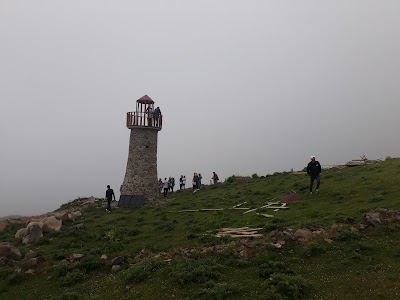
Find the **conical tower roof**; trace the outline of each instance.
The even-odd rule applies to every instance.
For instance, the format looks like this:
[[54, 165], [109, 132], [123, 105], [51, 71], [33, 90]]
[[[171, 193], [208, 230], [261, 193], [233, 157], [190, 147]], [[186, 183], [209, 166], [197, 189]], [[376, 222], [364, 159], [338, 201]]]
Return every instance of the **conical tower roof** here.
[[149, 104], [154, 104], [154, 102], [148, 95], [144, 95], [144, 96], [138, 99], [137, 101], [138, 103]]

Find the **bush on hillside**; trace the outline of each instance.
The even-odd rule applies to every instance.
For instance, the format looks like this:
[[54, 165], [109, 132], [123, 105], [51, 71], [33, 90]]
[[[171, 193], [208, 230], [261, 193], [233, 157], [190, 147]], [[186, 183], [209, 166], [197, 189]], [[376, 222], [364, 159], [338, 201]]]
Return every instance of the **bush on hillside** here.
[[226, 183], [231, 184], [235, 182], [236, 178], [236, 176], [235, 175], [231, 175], [233, 176], [229, 176], [226, 180]]

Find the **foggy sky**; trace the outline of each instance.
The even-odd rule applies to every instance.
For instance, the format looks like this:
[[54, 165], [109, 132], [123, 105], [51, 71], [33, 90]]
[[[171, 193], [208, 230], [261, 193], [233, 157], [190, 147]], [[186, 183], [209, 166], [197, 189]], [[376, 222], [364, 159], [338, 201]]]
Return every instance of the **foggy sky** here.
[[0, 130], [0, 216], [15, 214], [31, 215], [52, 211], [73, 198], [91, 196], [104, 197], [107, 183], [118, 192], [124, 177], [128, 153], [129, 131], [125, 126], [126, 112], [134, 110], [136, 100], [147, 93], [162, 110], [164, 121], [158, 144], [158, 177], [187, 175], [189, 184], [193, 172], [200, 172], [208, 183], [214, 170], [222, 180], [231, 175], [264, 175], [278, 171], [303, 169], [312, 154], [324, 165], [344, 163], [363, 154], [372, 159], [399, 156], [400, 62], [400, 2], [396, 0], [322, 1], [270, 1], [264, 0], [170, 1], [26, 1], [0, 0], [0, 95], [1, 107]]

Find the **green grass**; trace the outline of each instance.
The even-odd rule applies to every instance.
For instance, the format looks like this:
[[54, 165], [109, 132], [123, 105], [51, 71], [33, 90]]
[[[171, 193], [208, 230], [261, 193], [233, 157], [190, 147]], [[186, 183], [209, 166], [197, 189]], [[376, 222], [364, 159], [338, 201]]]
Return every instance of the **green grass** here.
[[[86, 208], [81, 219], [65, 224], [60, 232], [48, 234], [36, 244], [18, 247], [23, 254], [31, 250], [41, 253], [48, 262], [33, 275], [14, 272], [15, 267], [0, 267], [0, 299], [226, 299], [398, 299], [400, 291], [398, 272], [400, 265], [400, 227], [396, 224], [368, 227], [366, 231], [354, 232], [351, 227], [363, 222], [363, 214], [379, 207], [400, 210], [400, 171], [400, 159], [392, 159], [375, 165], [324, 171], [319, 194], [308, 195], [308, 176], [281, 173], [265, 176], [258, 175], [245, 181], [237, 181], [233, 175], [226, 183], [215, 186], [207, 186], [195, 194], [189, 190], [169, 196], [167, 203], [158, 206], [133, 209], [116, 209], [108, 215], [101, 206]], [[223, 227], [241, 227], [246, 226], [263, 227], [266, 235], [272, 230], [280, 230], [306, 228], [325, 228], [334, 242], [328, 243], [321, 239], [302, 245], [289, 240], [282, 249], [273, 248], [267, 238], [242, 243], [230, 238], [217, 238], [211, 235]], [[185, 209], [228, 208], [245, 201], [244, 207], [257, 208], [274, 198], [278, 199], [292, 190], [296, 190], [302, 197], [301, 201], [288, 204], [291, 209], [274, 212], [266, 209], [258, 211], [273, 214], [275, 218], [264, 218], [252, 213], [245, 214], [239, 210], [196, 212], [177, 212]], [[102, 254], [112, 257], [125, 256], [128, 260], [119, 273], [112, 273], [110, 267], [99, 260]], [[14, 224], [0, 232], [0, 242], [13, 242], [15, 232], [24, 225]], [[84, 259], [79, 263], [65, 266], [61, 260], [75, 253], [85, 254]], [[81, 222], [85, 223], [85, 230], [73, 231], [72, 226]], [[348, 218], [354, 219], [354, 224], [337, 224], [338, 220]], [[243, 257], [243, 251], [250, 254]]]

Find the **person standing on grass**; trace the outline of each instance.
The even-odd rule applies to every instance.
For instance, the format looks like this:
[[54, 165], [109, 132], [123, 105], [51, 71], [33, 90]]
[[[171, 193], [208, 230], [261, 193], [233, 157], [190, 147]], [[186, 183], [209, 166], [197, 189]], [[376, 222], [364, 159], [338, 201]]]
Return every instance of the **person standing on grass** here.
[[113, 197], [115, 202], [115, 199], [116, 201], [115, 196], [113, 189], [110, 188], [110, 185], [107, 185], [106, 195], [106, 199], [108, 204], [106, 211], [109, 212], [111, 212], [111, 205], [112, 199]]
[[197, 189], [200, 189], [201, 187], [201, 183], [202, 177], [201, 173], [198, 173], [198, 184]]
[[182, 174], [179, 180], [180, 186], [180, 190], [182, 190], [183, 182], [183, 176]]
[[218, 175], [214, 172], [213, 173], [213, 177], [212, 175], [213, 183], [216, 184], [217, 184], [219, 180], [219, 179]]
[[198, 177], [197, 173], [194, 173], [192, 181], [192, 184], [193, 192], [196, 192], [197, 190], [198, 181]]
[[172, 193], [173, 193], [174, 188], [175, 184], [175, 178], [171, 176], [169, 179], [169, 182], [170, 186], [169, 186]]
[[183, 188], [185, 191], [186, 185], [186, 176], [183, 176], [182, 183]]
[[163, 196], [166, 197], [168, 193], [169, 187], [169, 182], [166, 177], [163, 182]]
[[307, 168], [307, 173], [310, 177], [310, 184], [309, 186], [310, 194], [312, 194], [313, 184], [315, 179], [317, 182], [317, 183], [315, 191], [317, 193], [319, 192], [320, 180], [321, 166], [318, 160], [317, 162], [314, 155], [311, 156], [311, 161], [308, 163]]

